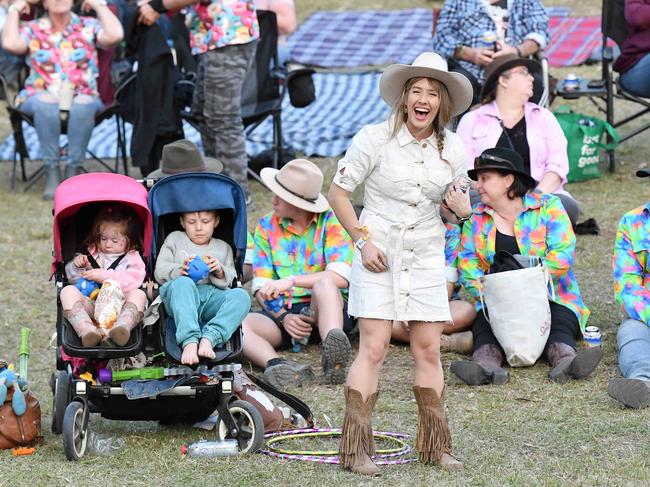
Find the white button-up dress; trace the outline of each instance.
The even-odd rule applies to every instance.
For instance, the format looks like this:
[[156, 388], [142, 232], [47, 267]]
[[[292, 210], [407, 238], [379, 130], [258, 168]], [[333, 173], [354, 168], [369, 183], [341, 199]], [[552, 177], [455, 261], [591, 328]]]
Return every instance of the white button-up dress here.
[[360, 223], [368, 227], [371, 241], [387, 255], [389, 271], [378, 273], [370, 272], [362, 265], [361, 252], [355, 248], [350, 281], [348, 310], [351, 316], [388, 320], [443, 322], [451, 321], [446, 285], [444, 248], [445, 244], [445, 228], [438, 211], [447, 186], [455, 179], [466, 174], [466, 156], [463, 143], [456, 134], [446, 130], [442, 159], [439, 154], [435, 135], [418, 142], [404, 126], [395, 138], [390, 136], [391, 126], [388, 121], [380, 124], [365, 126], [354, 138], [351, 146], [338, 164], [338, 169], [333, 182], [351, 193], [360, 184], [364, 183], [364, 209], [360, 217]]

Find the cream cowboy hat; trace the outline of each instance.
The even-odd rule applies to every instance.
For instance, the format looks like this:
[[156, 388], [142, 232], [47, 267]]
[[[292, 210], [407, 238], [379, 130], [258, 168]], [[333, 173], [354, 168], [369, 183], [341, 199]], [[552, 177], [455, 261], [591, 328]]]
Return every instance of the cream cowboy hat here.
[[320, 169], [313, 163], [304, 159], [293, 159], [279, 170], [272, 168], [263, 168], [260, 173], [261, 178], [266, 186], [275, 194], [283, 200], [294, 206], [304, 210], [316, 213], [321, 213], [329, 209], [329, 204], [325, 197], [320, 193], [323, 182], [323, 175]]
[[436, 79], [446, 86], [451, 98], [453, 115], [458, 115], [465, 112], [471, 103], [473, 93], [471, 83], [464, 75], [448, 71], [447, 61], [435, 52], [424, 52], [413, 61], [412, 65], [394, 64], [387, 67], [380, 78], [380, 95], [391, 107], [401, 95], [405, 84], [409, 79], [423, 77]]
[[159, 179], [176, 174], [187, 172], [206, 172], [221, 173], [223, 169], [223, 165], [219, 160], [209, 157], [203, 157], [197, 146], [191, 141], [186, 139], [182, 139], [163, 146], [160, 168], [147, 175], [147, 178], [155, 178]]

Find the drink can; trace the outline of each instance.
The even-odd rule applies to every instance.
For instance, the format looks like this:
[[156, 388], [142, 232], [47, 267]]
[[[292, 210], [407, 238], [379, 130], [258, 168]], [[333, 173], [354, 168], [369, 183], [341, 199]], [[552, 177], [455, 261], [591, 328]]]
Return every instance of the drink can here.
[[587, 326], [583, 335], [584, 343], [586, 348], [600, 347], [602, 344], [602, 338], [601, 333], [598, 327], [594, 326]]
[[496, 45], [497, 37], [495, 31], [485, 31], [481, 39], [480, 43], [480, 47], [487, 49], [491, 49], [496, 51]]
[[563, 82], [563, 86], [565, 90], [570, 91], [574, 91], [578, 89], [580, 85], [580, 79], [577, 75], [573, 73], [569, 73], [565, 78]]

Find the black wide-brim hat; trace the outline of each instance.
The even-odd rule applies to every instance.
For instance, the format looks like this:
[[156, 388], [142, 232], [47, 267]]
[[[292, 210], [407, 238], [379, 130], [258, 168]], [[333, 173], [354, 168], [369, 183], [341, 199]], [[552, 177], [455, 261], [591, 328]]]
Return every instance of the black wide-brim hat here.
[[641, 178], [646, 177], [650, 178], [650, 168], [643, 168], [645, 169], [641, 169], [636, 172], [636, 176]]
[[516, 152], [509, 149], [498, 147], [484, 150], [480, 156], [475, 159], [474, 168], [468, 171], [468, 175], [472, 180], [477, 181], [478, 176], [478, 172], [485, 170], [491, 170], [506, 174], [512, 174], [519, 178], [528, 186], [532, 189], [539, 183], [526, 172], [522, 157]]

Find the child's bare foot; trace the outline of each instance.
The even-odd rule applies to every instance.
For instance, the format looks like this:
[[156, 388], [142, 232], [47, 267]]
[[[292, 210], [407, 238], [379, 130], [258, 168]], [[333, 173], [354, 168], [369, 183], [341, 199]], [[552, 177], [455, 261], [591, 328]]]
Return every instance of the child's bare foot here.
[[200, 341], [198, 351], [198, 357], [204, 357], [210, 359], [214, 359], [216, 356], [211, 343], [207, 338], [202, 338]]
[[188, 343], [183, 349], [181, 359], [181, 363], [187, 365], [191, 365], [199, 363], [199, 357], [197, 353], [197, 349], [198, 345], [197, 343]]

